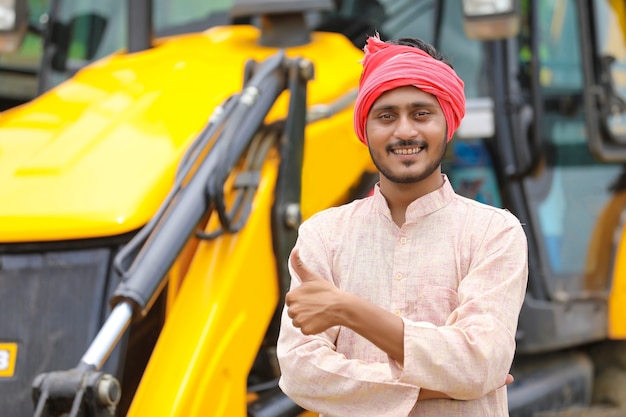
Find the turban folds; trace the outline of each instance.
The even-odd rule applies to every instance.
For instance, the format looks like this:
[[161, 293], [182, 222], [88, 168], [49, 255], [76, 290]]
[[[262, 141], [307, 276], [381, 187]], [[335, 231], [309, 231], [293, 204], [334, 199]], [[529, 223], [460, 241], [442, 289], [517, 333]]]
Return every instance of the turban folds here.
[[391, 44], [385, 43], [377, 37], [369, 37], [364, 48], [363, 69], [359, 84], [359, 90], [355, 104], [354, 125], [356, 135], [363, 143], [367, 145], [366, 128], [367, 116], [373, 104], [380, 95], [392, 89], [403, 86], [414, 86], [436, 97], [440, 105], [446, 121], [449, 141], [460, 124], [465, 112], [465, 106], [464, 83], [449, 65], [431, 56], [426, 52], [417, 47]]

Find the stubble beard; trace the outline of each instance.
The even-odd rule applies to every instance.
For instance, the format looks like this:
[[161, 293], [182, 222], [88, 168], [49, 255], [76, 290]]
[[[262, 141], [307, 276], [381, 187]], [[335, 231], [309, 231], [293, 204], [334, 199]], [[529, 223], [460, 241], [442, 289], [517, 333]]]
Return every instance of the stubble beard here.
[[[433, 174], [441, 164], [445, 156], [448, 143], [445, 136], [444, 138], [442, 150], [438, 158], [434, 160], [422, 171], [416, 174], [396, 175], [386, 166], [381, 162], [377, 155], [372, 150], [368, 145], [370, 155], [374, 164], [381, 175], [382, 175], [390, 181], [399, 184], [407, 184], [420, 182]], [[415, 161], [406, 161], [402, 163], [407, 167], [415, 164]], [[426, 142], [424, 149], [420, 152], [424, 152], [428, 150], [429, 145]], [[407, 141], [406, 145], [411, 145], [414, 143], [408, 143]]]

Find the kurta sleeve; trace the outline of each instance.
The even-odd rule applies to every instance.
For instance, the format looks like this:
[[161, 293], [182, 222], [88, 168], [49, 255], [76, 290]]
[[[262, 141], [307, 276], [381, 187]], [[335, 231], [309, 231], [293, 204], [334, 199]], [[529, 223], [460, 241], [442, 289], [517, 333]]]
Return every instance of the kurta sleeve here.
[[458, 288], [458, 304], [443, 326], [426, 327], [421, 324], [405, 319], [405, 357], [399, 380], [404, 383], [446, 393], [455, 399], [466, 400], [479, 398], [501, 387], [512, 363], [515, 350], [515, 332], [526, 289], [528, 273], [527, 238], [517, 218], [507, 212], [498, 212], [490, 221], [477, 248], [473, 250], [468, 274], [461, 278]]
[[[311, 336], [303, 335], [299, 329], [294, 327], [284, 307], [277, 347], [277, 354], [281, 371], [280, 387], [294, 402], [306, 409], [328, 416], [368, 415], [387, 416], [409, 415], [416, 403], [419, 392], [418, 388], [402, 382], [393, 376], [387, 363], [368, 363], [361, 360], [351, 359], [336, 351], [336, 339], [342, 328], [338, 326], [329, 329], [323, 333]], [[324, 243], [316, 232], [314, 224], [305, 222], [300, 228], [298, 241], [296, 245], [305, 264], [309, 268], [332, 282], [330, 256], [325, 250]], [[300, 285], [300, 280], [290, 266], [292, 279], [291, 288]]]

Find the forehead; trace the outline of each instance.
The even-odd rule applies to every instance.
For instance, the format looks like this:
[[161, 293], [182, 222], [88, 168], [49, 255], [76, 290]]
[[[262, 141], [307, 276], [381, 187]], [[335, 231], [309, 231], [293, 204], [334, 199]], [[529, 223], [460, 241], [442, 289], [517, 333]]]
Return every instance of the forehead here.
[[414, 86], [409, 85], [395, 88], [382, 93], [374, 102], [371, 109], [378, 107], [385, 106], [402, 107], [420, 105], [429, 105], [437, 107], [440, 107], [437, 98], [433, 95], [422, 90]]

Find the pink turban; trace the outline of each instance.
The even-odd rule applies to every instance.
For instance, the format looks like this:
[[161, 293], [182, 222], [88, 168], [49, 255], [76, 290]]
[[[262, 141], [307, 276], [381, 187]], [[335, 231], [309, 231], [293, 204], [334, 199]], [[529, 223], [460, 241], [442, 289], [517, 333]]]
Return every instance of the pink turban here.
[[372, 105], [381, 94], [389, 90], [403, 86], [412, 85], [436, 97], [441, 107], [447, 124], [448, 132], [447, 140], [449, 141], [460, 124], [465, 112], [465, 106], [464, 83], [449, 65], [431, 56], [426, 52], [417, 47], [391, 44], [385, 43], [377, 36], [368, 38], [363, 59], [363, 71], [360, 79], [359, 90], [355, 105], [354, 122], [355, 134], [367, 146], [366, 127], [367, 117]]

